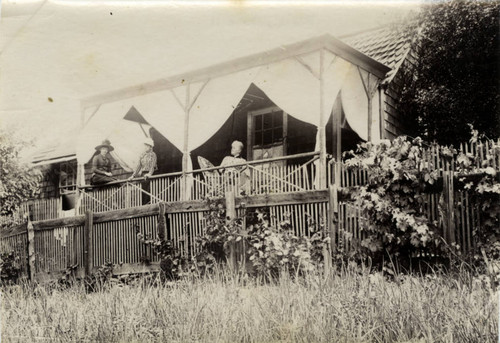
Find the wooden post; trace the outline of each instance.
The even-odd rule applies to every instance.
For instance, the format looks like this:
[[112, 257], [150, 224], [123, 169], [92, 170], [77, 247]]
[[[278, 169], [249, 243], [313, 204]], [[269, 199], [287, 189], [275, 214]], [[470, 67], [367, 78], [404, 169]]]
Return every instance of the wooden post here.
[[167, 240], [168, 235], [167, 232], [167, 218], [165, 214], [166, 210], [166, 205], [164, 202], [160, 202], [159, 205], [158, 226], [158, 236], [159, 236], [161, 240]]
[[337, 183], [330, 185], [329, 191], [328, 206], [328, 226], [330, 237], [330, 244], [332, 253], [336, 253], [337, 249], [336, 241], [337, 235], [338, 213], [338, 192]]
[[334, 103], [333, 111], [332, 126], [333, 137], [332, 142], [332, 151], [335, 162], [341, 162], [341, 153], [342, 149], [341, 140], [341, 131], [342, 109], [341, 96], [340, 91]]
[[379, 104], [379, 122], [380, 138], [381, 140], [385, 139], [385, 135], [384, 122], [385, 118], [384, 117], [384, 107], [383, 96], [384, 92], [382, 86], [378, 86]]
[[371, 90], [370, 79], [371, 74], [369, 72], [368, 75], [368, 87], [367, 87], [369, 91], [368, 91], [367, 95], [368, 99], [368, 132], [367, 139], [369, 142], [372, 141], [372, 93], [370, 90]]
[[186, 92], [184, 108], [185, 115], [184, 120], [184, 135], [183, 150], [182, 169], [183, 175], [182, 173], [181, 200], [188, 200], [187, 177], [186, 171], [187, 172], [188, 165], [189, 151], [188, 152], [189, 146], [188, 142], [189, 140], [189, 116], [190, 110], [189, 112], [190, 98], [190, 86], [188, 83], [186, 86]]
[[319, 108], [320, 114], [318, 130], [319, 134], [319, 148], [320, 152], [319, 159], [319, 169], [317, 175], [319, 179], [318, 185], [320, 189], [325, 189], [327, 184], [326, 179], [327, 175], [326, 170], [326, 145], [325, 124], [326, 126], [325, 117], [325, 99], [324, 88], [325, 90], [324, 81], [324, 49], [320, 49], [320, 53], [320, 101]]
[[[367, 126], [367, 141], [372, 141], [372, 99], [376, 92], [379, 84], [380, 80], [376, 79], [374, 75], [367, 71], [363, 70], [363, 72], [358, 66], [358, 70], [367, 98], [368, 105]], [[366, 79], [365, 81], [364, 75], [366, 75]]]
[[77, 175], [76, 184], [77, 186], [75, 192], [76, 201], [75, 208], [75, 215], [79, 215], [80, 214], [80, 210], [82, 198], [84, 196], [81, 190], [80, 191], [80, 187], [85, 185], [85, 169], [83, 164], [77, 162]]
[[35, 266], [36, 262], [35, 249], [35, 234], [33, 225], [28, 214], [27, 230], [28, 240], [27, 244], [28, 260], [28, 265], [29, 277], [31, 281], [34, 281], [36, 272]]
[[444, 230], [444, 237], [448, 244], [452, 244], [456, 242], [455, 227], [455, 222], [454, 199], [454, 176], [452, 171], [443, 171], [443, 194], [445, 210], [446, 218], [443, 218]]
[[[229, 221], [233, 220], [236, 218], [235, 195], [235, 194], [234, 189], [230, 190], [225, 193], [226, 207], [226, 216], [228, 220]], [[235, 246], [234, 241], [230, 246], [230, 254], [228, 262], [229, 262], [229, 267], [233, 270], [235, 270], [236, 266], [236, 261]]]
[[93, 214], [91, 210], [87, 210], [85, 214], [84, 239], [83, 245], [84, 251], [84, 267], [86, 276], [91, 274], [93, 266], [92, 246], [93, 234]]

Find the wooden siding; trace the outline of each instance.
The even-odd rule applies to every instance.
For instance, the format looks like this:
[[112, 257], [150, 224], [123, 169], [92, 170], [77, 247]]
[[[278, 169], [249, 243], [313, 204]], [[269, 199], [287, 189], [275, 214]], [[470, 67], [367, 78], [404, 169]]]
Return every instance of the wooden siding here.
[[404, 124], [403, 114], [399, 112], [398, 105], [400, 94], [403, 84], [402, 76], [406, 71], [410, 70], [414, 67], [416, 59], [416, 54], [414, 49], [411, 49], [408, 53], [391, 80], [385, 87], [383, 93], [383, 113], [384, 121], [383, 125], [384, 129], [384, 139], [393, 139], [398, 136], [406, 133], [407, 129]]

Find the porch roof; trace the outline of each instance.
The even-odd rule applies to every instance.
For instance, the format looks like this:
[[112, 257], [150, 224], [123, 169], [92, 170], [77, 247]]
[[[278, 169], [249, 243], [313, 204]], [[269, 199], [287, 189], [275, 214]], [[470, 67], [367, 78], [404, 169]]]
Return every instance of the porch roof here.
[[187, 83], [193, 83], [203, 81], [215, 77], [219, 77], [233, 73], [275, 62], [288, 58], [313, 52], [323, 48], [363, 69], [381, 79], [384, 79], [391, 68], [336, 38], [329, 34], [325, 34], [310, 39], [292, 44], [280, 46], [274, 49], [250, 55], [189, 72], [162, 78], [152, 81], [103, 93], [82, 99], [82, 107], [98, 106], [104, 103], [116, 101], [163, 90], [166, 90], [181, 86]]
[[[339, 39], [327, 34], [304, 41], [279, 47], [271, 50], [251, 55], [190, 72], [156, 80], [131, 87], [127, 87], [82, 99], [82, 106], [87, 107], [98, 106], [104, 102], [115, 101], [177, 87], [187, 81], [194, 82], [213, 77], [221, 76], [295, 56], [324, 48], [384, 80], [384, 82], [389, 82], [404, 58], [409, 47], [408, 39], [404, 38], [400, 33], [390, 27], [384, 27], [340, 37]], [[66, 144], [59, 144], [48, 149], [38, 151], [37, 155], [32, 157], [32, 162], [47, 164], [59, 162], [61, 158], [73, 159], [77, 150], [75, 138]]]

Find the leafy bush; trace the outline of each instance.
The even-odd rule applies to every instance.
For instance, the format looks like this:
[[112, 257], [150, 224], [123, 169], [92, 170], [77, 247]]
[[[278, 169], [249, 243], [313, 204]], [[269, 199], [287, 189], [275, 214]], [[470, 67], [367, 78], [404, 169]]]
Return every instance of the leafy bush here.
[[153, 246], [160, 259], [160, 264], [163, 276], [168, 280], [178, 280], [189, 271], [201, 275], [212, 272], [216, 266], [227, 261], [230, 257], [232, 249], [241, 252], [246, 262], [247, 272], [255, 276], [278, 276], [281, 270], [287, 270], [291, 273], [295, 274], [313, 270], [321, 265], [324, 257], [323, 252], [329, 239], [324, 233], [323, 224], [309, 220], [309, 231], [312, 237], [296, 237], [291, 227], [289, 218], [285, 216], [278, 227], [271, 226], [268, 215], [261, 210], [249, 211], [242, 217], [230, 219], [226, 216], [226, 210], [223, 204], [218, 201], [208, 200], [210, 209], [205, 218], [205, 224], [202, 235], [197, 238], [197, 253], [190, 259], [181, 255], [172, 242], [162, 237], [150, 238], [137, 231], [137, 236], [142, 243]]
[[17, 282], [21, 274], [21, 269], [19, 265], [19, 257], [14, 255], [14, 252], [4, 252], [0, 254], [0, 278], [1, 284], [11, 284]]
[[311, 238], [304, 236], [297, 236], [293, 233], [289, 218], [286, 214], [278, 227], [271, 226], [268, 219], [263, 213], [257, 212], [260, 217], [258, 224], [249, 226], [248, 232], [244, 237], [249, 246], [247, 253], [255, 274], [260, 275], [265, 275], [278, 276], [282, 269], [288, 270], [293, 273], [308, 272], [316, 269], [323, 259], [322, 248], [325, 243], [323, 239], [323, 230], [316, 230], [315, 225], [309, 225], [309, 231], [313, 234]]
[[230, 220], [225, 216], [225, 208], [219, 204], [213, 204], [209, 213], [204, 233], [198, 240], [202, 251], [195, 257], [196, 267], [203, 267], [205, 271], [212, 268], [213, 264], [224, 260], [229, 256], [231, 247], [241, 247], [246, 260], [247, 272], [255, 276], [269, 276], [274, 277], [279, 275], [280, 271], [287, 270], [294, 274], [313, 270], [321, 264], [323, 259], [323, 247], [329, 238], [324, 236], [324, 231], [322, 225], [317, 225], [313, 221], [309, 221], [310, 238], [303, 236], [299, 237], [294, 234], [287, 216], [281, 221], [278, 227], [270, 225], [269, 215], [262, 210], [251, 211], [245, 214], [246, 228], [243, 227], [243, 217]]
[[348, 191], [353, 203], [360, 208], [365, 219], [362, 226], [366, 236], [361, 243], [364, 253], [375, 257], [376, 262], [380, 261], [384, 253], [399, 256], [410, 256], [415, 252], [424, 249], [429, 252], [439, 253], [441, 248], [438, 222], [429, 222], [424, 211], [425, 197], [424, 189], [435, 184], [438, 178], [438, 172], [429, 166], [424, 158], [425, 149], [423, 142], [420, 138], [409, 140], [405, 136], [396, 138], [393, 142], [385, 141], [379, 144], [364, 143], [359, 146], [358, 153], [346, 162], [350, 168], [365, 168], [370, 170], [370, 181], [367, 185], [352, 187]]
[[[176, 280], [180, 278], [189, 267], [187, 258], [183, 257], [178, 249], [176, 249], [172, 240], [168, 240], [163, 237], [154, 237], [146, 236], [140, 232], [138, 227], [136, 227], [136, 237], [144, 244], [153, 247], [160, 260], [161, 275], [168, 280]], [[144, 258], [142, 262], [150, 263], [149, 258]]]
[[[362, 168], [370, 170], [368, 184], [343, 190], [355, 205], [361, 209], [364, 219], [361, 223], [364, 236], [361, 242], [362, 248], [358, 251], [361, 255], [374, 257], [375, 263], [380, 263], [385, 255], [395, 256], [402, 260], [418, 255], [433, 256], [444, 256], [451, 252], [455, 256], [461, 255], [458, 246], [447, 245], [443, 240], [442, 223], [449, 214], [444, 206], [442, 194], [439, 206], [440, 218], [434, 221], [429, 220], [425, 210], [426, 194], [439, 191], [441, 186], [437, 166], [433, 166], [424, 156], [428, 147], [420, 138], [411, 139], [401, 136], [390, 142], [385, 140], [379, 144], [365, 143], [359, 145], [357, 153], [347, 153], [350, 158], [345, 163], [352, 169]], [[481, 214], [481, 225], [474, 228], [474, 234], [480, 250], [484, 252], [488, 259], [500, 259], [500, 231], [499, 224], [500, 204], [499, 200], [500, 188], [495, 170], [487, 165], [488, 161], [481, 167], [473, 154], [458, 153], [455, 149], [435, 145], [441, 156], [450, 159], [455, 155], [458, 166], [455, 175], [460, 176], [454, 190], [467, 190], [471, 201]], [[500, 147], [494, 143], [485, 154], [493, 159], [500, 151]], [[481, 138], [474, 129], [471, 141], [476, 142]], [[476, 260], [482, 257], [476, 253]]]

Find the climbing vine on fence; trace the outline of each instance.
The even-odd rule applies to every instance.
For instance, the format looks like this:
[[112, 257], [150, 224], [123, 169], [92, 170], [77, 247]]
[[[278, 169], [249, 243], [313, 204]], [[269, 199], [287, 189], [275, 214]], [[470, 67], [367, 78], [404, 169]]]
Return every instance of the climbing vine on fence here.
[[384, 141], [379, 144], [365, 143], [358, 146], [357, 154], [351, 154], [351, 158], [346, 161], [348, 168], [366, 168], [370, 170], [370, 182], [366, 185], [349, 188], [349, 193], [355, 204], [361, 208], [366, 221], [364, 225], [364, 230], [367, 234], [361, 243], [362, 247], [373, 254], [379, 254], [385, 252], [398, 255], [403, 254], [407, 255], [418, 249], [434, 250], [439, 249], [441, 244], [438, 234], [438, 222], [429, 222], [424, 213], [424, 193], [425, 187], [434, 185], [438, 179], [438, 172], [430, 168], [424, 158], [424, 142], [419, 138], [410, 140], [405, 137], [399, 137], [392, 141]]
[[[348, 168], [362, 168], [369, 169], [369, 182], [365, 185], [344, 189], [355, 205], [361, 208], [365, 220], [362, 224], [365, 236], [361, 243], [361, 253], [379, 257], [386, 253], [398, 256], [410, 256], [418, 251], [438, 255], [450, 248], [442, 239], [442, 223], [446, 214], [440, 201], [440, 219], [431, 222], [425, 212], [426, 194], [437, 190], [436, 184], [441, 182], [437, 166], [431, 165], [425, 154], [430, 146], [418, 138], [412, 139], [402, 136], [390, 141], [383, 141], [379, 144], [365, 143], [359, 145], [356, 153], [350, 152], [344, 155]], [[442, 158], [457, 161], [458, 189], [467, 190], [479, 208], [482, 217], [481, 225], [474, 228], [474, 233], [484, 251], [492, 258], [498, 258], [500, 250], [498, 217], [500, 212], [499, 198], [500, 188], [495, 170], [487, 160], [499, 155], [499, 144], [489, 144], [483, 160], [483, 165], [477, 166], [476, 155], [459, 152], [451, 147], [435, 146]], [[473, 130], [472, 143], [482, 138]]]
[[471, 128], [472, 135], [471, 142], [476, 143], [486, 140], [489, 143], [484, 150], [482, 159], [478, 154], [460, 152], [457, 157], [457, 165], [458, 187], [468, 192], [471, 196], [472, 200], [481, 216], [480, 224], [474, 228], [474, 233], [477, 239], [478, 246], [483, 256], [479, 256], [475, 255], [475, 258], [481, 258], [500, 260], [500, 190], [499, 175], [493, 166], [497, 163], [500, 152], [500, 147], [499, 143], [491, 140], [484, 136], [478, 134], [478, 131]]

